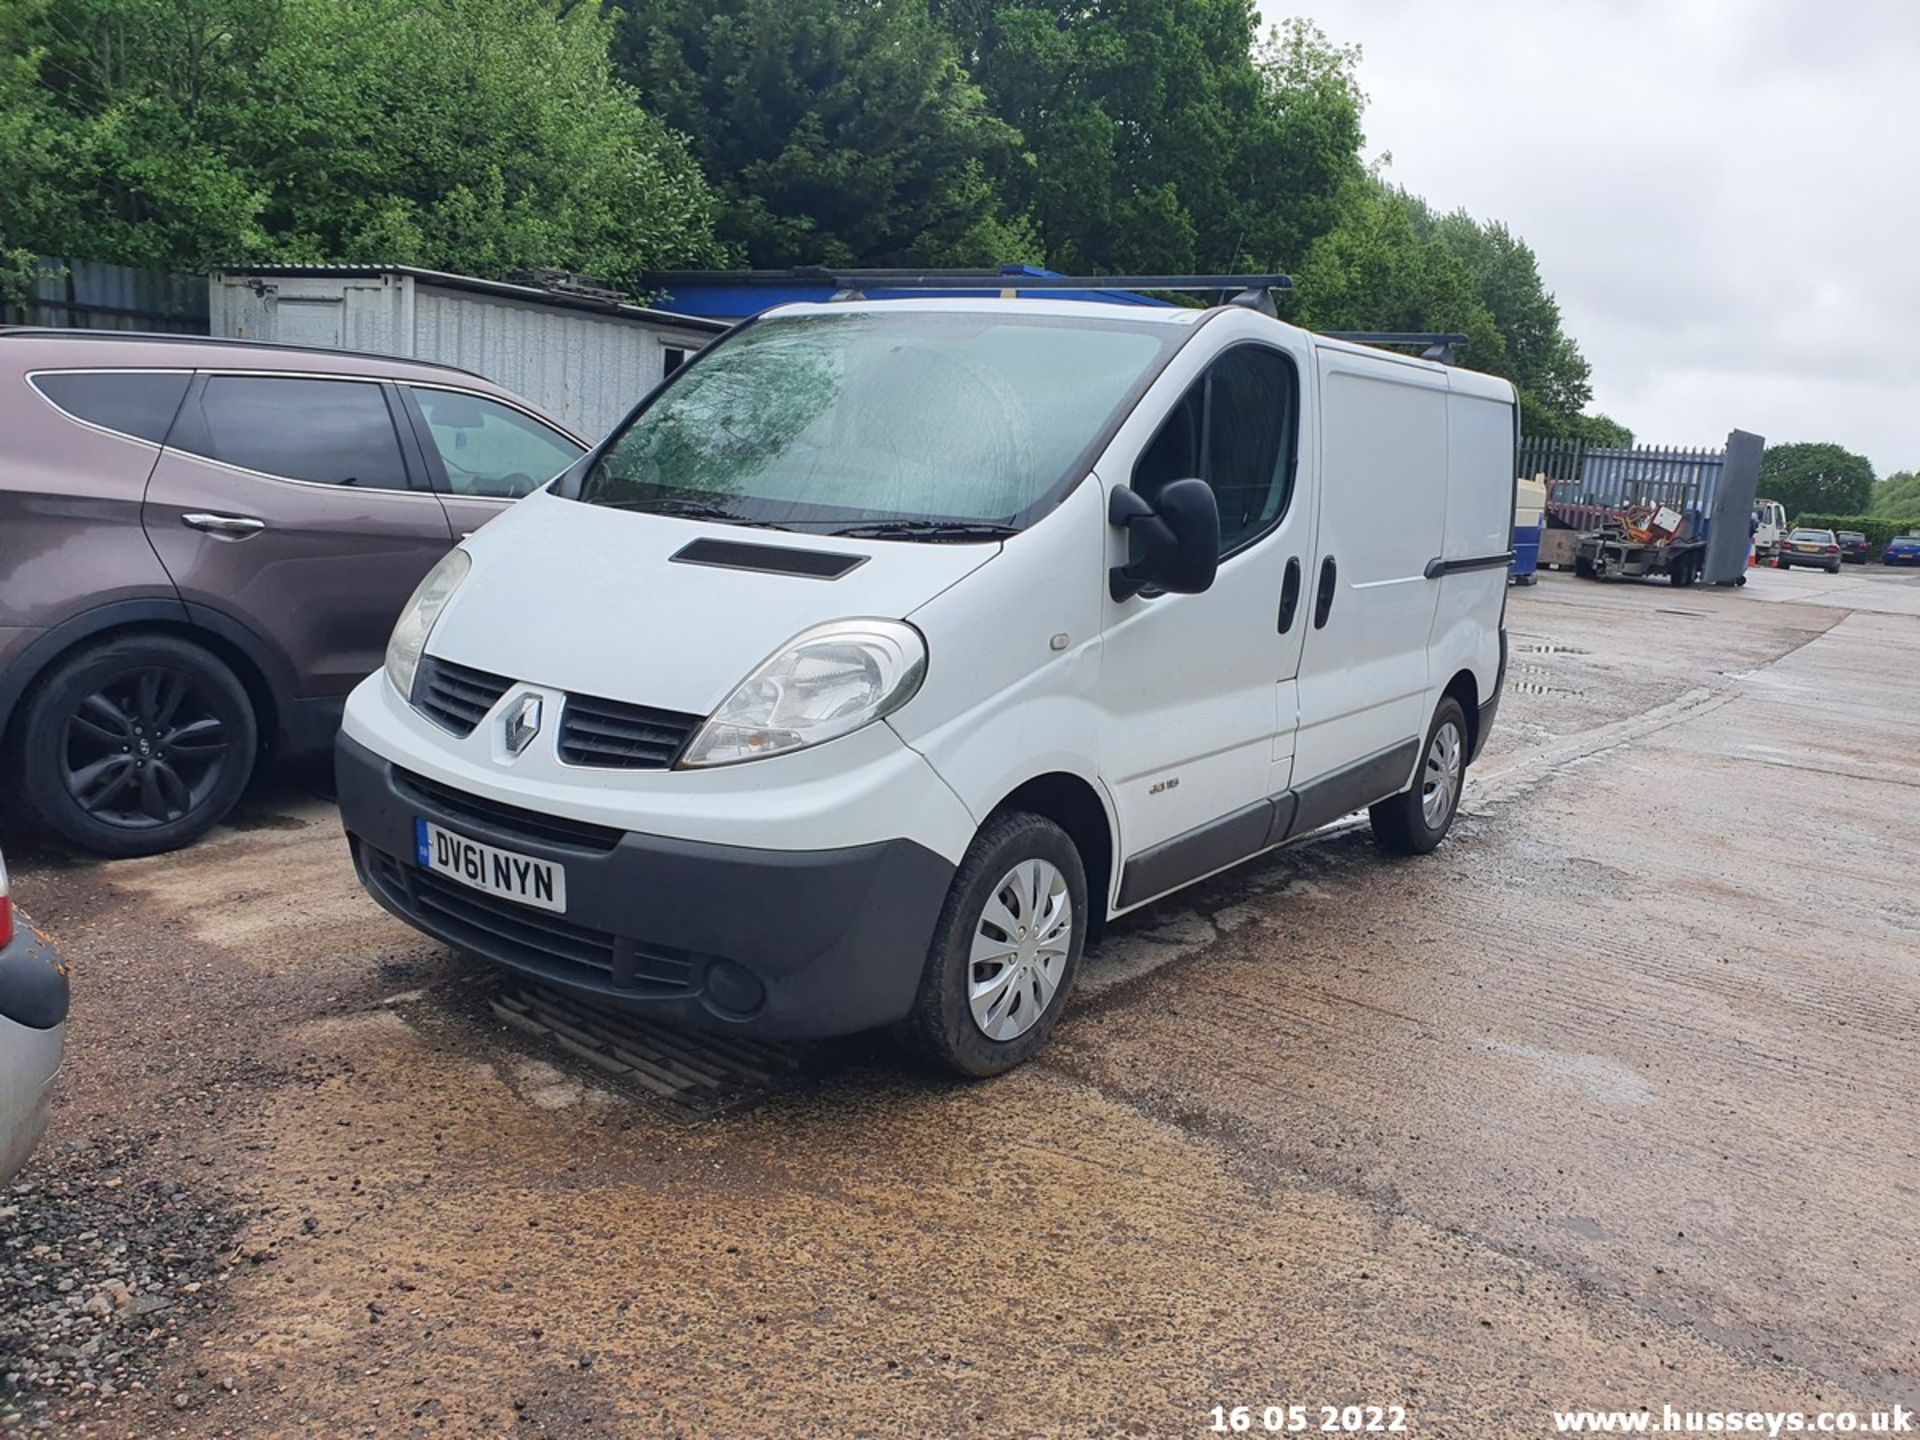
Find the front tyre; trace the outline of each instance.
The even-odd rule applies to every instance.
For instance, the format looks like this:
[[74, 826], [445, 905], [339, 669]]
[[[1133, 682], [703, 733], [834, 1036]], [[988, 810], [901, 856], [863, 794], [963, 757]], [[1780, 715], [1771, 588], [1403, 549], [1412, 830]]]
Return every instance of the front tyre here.
[[1457, 701], [1449, 696], [1441, 701], [1430, 727], [1418, 773], [1410, 789], [1371, 806], [1369, 814], [1375, 838], [1384, 849], [1397, 854], [1423, 854], [1432, 851], [1446, 835], [1457, 812], [1467, 761], [1467, 731], [1464, 711]]
[[19, 777], [26, 801], [47, 829], [79, 848], [113, 859], [171, 851], [195, 841], [231, 810], [251, 776], [257, 745], [256, 720], [245, 688], [219, 658], [187, 640], [165, 635], [132, 635], [99, 643], [75, 653], [42, 682], [23, 709]]
[[1077, 975], [1088, 923], [1089, 905], [1084, 867], [1077, 848], [1063, 830], [1040, 815], [1018, 812], [992, 817], [977, 835], [955, 875], [933, 937], [916, 1000], [905, 1026], [911, 1045], [932, 1063], [964, 1077], [987, 1077], [1005, 1072], [1029, 1058], [1051, 1034]]

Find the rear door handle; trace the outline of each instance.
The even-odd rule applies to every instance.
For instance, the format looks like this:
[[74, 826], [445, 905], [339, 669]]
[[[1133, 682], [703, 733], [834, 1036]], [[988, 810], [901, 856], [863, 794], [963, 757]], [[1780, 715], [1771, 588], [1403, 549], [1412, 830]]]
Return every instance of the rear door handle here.
[[1337, 567], [1333, 557], [1329, 556], [1323, 559], [1318, 582], [1313, 622], [1314, 629], [1323, 628], [1327, 622], [1334, 599], [1336, 587]]
[[254, 517], [225, 515], [206, 513], [185, 513], [181, 518], [183, 524], [189, 527], [212, 533], [234, 537], [250, 536], [267, 528], [264, 521]]
[[1296, 614], [1301, 586], [1301, 566], [1298, 557], [1291, 557], [1285, 568], [1282, 593], [1278, 615], [1278, 633], [1283, 634], [1289, 633]]

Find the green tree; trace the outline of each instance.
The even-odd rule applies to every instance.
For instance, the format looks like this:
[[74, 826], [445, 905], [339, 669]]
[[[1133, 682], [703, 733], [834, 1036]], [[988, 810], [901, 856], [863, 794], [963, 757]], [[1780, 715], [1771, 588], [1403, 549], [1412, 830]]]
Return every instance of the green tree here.
[[830, 264], [981, 264], [1038, 259], [1038, 246], [1026, 224], [1002, 205], [998, 179], [1022, 164], [1016, 132], [993, 116], [959, 61], [951, 36], [929, 16], [924, 0], [848, 4], [841, 0], [617, 0], [625, 14], [617, 46], [625, 71], [668, 122], [686, 132], [725, 199], [719, 232], [754, 265]]
[[1885, 518], [1901, 520], [1920, 520], [1920, 475], [1912, 471], [1895, 472], [1874, 484], [1869, 503], [1869, 513]]
[[0, 234], [9, 246], [183, 270], [252, 258], [409, 263], [490, 274], [521, 265], [559, 266], [618, 278], [655, 265], [713, 261], [712, 196], [684, 142], [643, 109], [610, 69], [611, 22], [589, 5], [560, 11], [531, 0], [29, 0], [0, 5], [0, 52], [13, 58], [0, 76], [0, 137], [9, 140], [9, 183], [0, 189]]
[[1419, 210], [1426, 216], [1419, 228], [1439, 239], [1467, 268], [1476, 294], [1490, 311], [1506, 345], [1513, 379], [1547, 410], [1568, 419], [1579, 415], [1592, 398], [1591, 367], [1562, 326], [1559, 305], [1543, 283], [1534, 251], [1497, 220], [1482, 223], [1462, 210], [1434, 217], [1422, 201]]
[[995, 113], [1023, 136], [1031, 162], [1010, 167], [999, 176], [1010, 210], [1030, 215], [1049, 264], [1063, 270], [1095, 273], [1287, 268], [1332, 221], [1341, 183], [1358, 171], [1360, 97], [1353, 79], [1354, 51], [1335, 49], [1311, 26], [1290, 23], [1256, 54], [1252, 0], [937, 0], [937, 9], [958, 39], [962, 58], [984, 90]]
[[1423, 208], [1418, 200], [1370, 175], [1351, 181], [1342, 195], [1338, 224], [1313, 244], [1295, 274], [1297, 312], [1301, 322], [1317, 330], [1385, 330], [1460, 333], [1468, 338], [1462, 361], [1482, 370], [1505, 375], [1511, 371], [1510, 356], [1492, 313], [1476, 292], [1471, 271], [1438, 237], [1423, 233], [1416, 219]]
[[1780, 501], [1790, 518], [1804, 513], [1859, 514], [1866, 512], [1876, 479], [1869, 459], [1831, 443], [1792, 443], [1768, 446], [1763, 455], [1758, 488], [1759, 496]]

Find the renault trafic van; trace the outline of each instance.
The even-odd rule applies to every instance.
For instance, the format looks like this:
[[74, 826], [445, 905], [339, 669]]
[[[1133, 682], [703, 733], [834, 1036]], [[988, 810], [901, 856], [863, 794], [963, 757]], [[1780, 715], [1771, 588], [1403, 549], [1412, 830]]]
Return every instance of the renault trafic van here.
[[383, 668], [351, 695], [338, 748], [338, 795], [357, 873], [380, 904], [446, 943], [581, 995], [693, 1026], [769, 1036], [823, 1036], [897, 1025], [938, 1063], [969, 1076], [999, 1073], [1034, 1053], [1058, 1019], [1086, 945], [1108, 920], [1366, 807], [1387, 850], [1424, 853], [1445, 837], [1500, 697], [1515, 452], [1515, 393], [1506, 381], [1311, 334], [1237, 303], [1206, 310], [982, 298], [788, 305], [742, 326], [681, 370], [567, 473], [457, 548], [424, 580], [394, 631]]

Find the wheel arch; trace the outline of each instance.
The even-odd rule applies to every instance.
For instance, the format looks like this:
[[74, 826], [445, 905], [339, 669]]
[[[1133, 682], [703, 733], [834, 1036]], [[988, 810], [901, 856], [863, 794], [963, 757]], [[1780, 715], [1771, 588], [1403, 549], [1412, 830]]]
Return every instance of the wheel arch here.
[[1478, 683], [1470, 669], [1463, 668], [1454, 674], [1443, 689], [1441, 699], [1452, 697], [1459, 703], [1464, 714], [1467, 730], [1467, 752], [1470, 757], [1478, 754], [1482, 718], [1480, 709], [1481, 701]]
[[252, 705], [262, 748], [279, 748], [289, 708], [286, 701], [290, 688], [285, 666], [263, 640], [232, 618], [173, 600], [154, 599], [119, 602], [83, 613], [49, 630], [0, 676], [0, 740], [12, 746], [27, 697], [64, 661], [88, 646], [142, 634], [168, 635], [198, 645], [227, 665], [246, 691]]
[[1115, 849], [1113, 820], [1098, 789], [1086, 778], [1067, 771], [1052, 771], [1028, 779], [1010, 791], [993, 807], [989, 816], [1020, 811], [1041, 815], [1059, 826], [1073, 842], [1085, 866], [1091, 914], [1088, 929], [1089, 943], [1100, 938], [1111, 901]]

